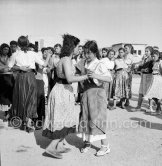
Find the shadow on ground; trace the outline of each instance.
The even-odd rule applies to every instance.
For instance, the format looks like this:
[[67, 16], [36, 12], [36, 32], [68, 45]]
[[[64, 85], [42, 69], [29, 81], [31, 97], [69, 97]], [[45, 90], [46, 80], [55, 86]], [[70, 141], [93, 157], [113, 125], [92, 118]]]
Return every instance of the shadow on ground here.
[[129, 119], [136, 121], [137, 121], [140, 126], [152, 129], [161, 130], [162, 130], [162, 124], [158, 123], [155, 123], [148, 121], [147, 120], [135, 117], [133, 117]]
[[[34, 133], [35, 138], [37, 145], [38, 145], [43, 149], [45, 149], [52, 141], [52, 140], [42, 136], [42, 130], [36, 130]], [[66, 136], [66, 138], [65, 138], [68, 144], [70, 144], [70, 145], [75, 147], [80, 150], [84, 145], [84, 143], [82, 139], [82, 138], [77, 137], [76, 134], [68, 134], [70, 135]], [[96, 150], [97, 152], [99, 149], [99, 148], [93, 145], [92, 144], [91, 148]]]

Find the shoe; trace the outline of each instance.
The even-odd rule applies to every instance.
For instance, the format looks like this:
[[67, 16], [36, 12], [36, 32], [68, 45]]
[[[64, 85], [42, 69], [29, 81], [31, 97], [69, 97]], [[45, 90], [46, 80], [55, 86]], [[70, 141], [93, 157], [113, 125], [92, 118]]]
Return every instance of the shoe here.
[[108, 104], [107, 107], [110, 111], [111, 107], [110, 104], [109, 106]]
[[84, 147], [81, 149], [81, 153], [85, 153], [88, 152], [91, 147], [91, 146], [90, 142], [85, 141]]
[[125, 107], [126, 105], [126, 107], [130, 105], [129, 99], [126, 99]]
[[58, 152], [61, 153], [67, 153], [71, 151], [71, 149], [69, 148], [62, 148], [64, 149]]
[[131, 109], [132, 113], [133, 112], [141, 111], [141, 107], [136, 106], [138, 107]]
[[150, 113], [152, 114], [156, 114], [158, 112], [154, 111], [156, 110], [150, 109]]
[[120, 99], [120, 102], [116, 104], [116, 106], [121, 107], [122, 103]]
[[59, 152], [53, 151], [46, 149], [45, 152], [50, 155], [54, 157], [55, 158], [60, 159], [64, 158], [63, 157]]
[[97, 157], [103, 156], [109, 153], [110, 153], [110, 149], [109, 145], [105, 146], [106, 145], [101, 145], [101, 149], [102, 147], [105, 148], [106, 148], [106, 150], [102, 150], [100, 149], [96, 154]]
[[123, 102], [121, 106], [122, 109], [126, 109], [125, 104]]
[[34, 131], [35, 129], [34, 125], [31, 120], [32, 119], [29, 119], [26, 125], [26, 131], [29, 133]]
[[113, 106], [113, 107], [110, 108], [110, 110], [115, 110], [117, 108]]
[[30, 133], [35, 131], [35, 128], [31, 127], [27, 127], [26, 125], [26, 130], [25, 128], [26, 132]]

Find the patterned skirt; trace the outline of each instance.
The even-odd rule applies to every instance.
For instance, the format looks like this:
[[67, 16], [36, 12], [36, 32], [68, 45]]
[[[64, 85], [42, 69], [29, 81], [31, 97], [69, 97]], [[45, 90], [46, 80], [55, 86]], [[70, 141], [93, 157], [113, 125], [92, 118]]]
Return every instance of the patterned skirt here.
[[22, 119], [20, 120], [26, 121], [26, 118], [31, 118], [29, 119], [37, 118], [37, 86], [35, 77], [34, 72], [25, 72], [27, 73], [22, 72], [17, 74], [13, 91], [13, 98], [12, 113], [11, 111], [12, 116], [16, 116], [20, 118]]
[[7, 111], [11, 108], [12, 100], [13, 90], [14, 82], [14, 78], [12, 74], [0, 74], [0, 110], [3, 111]]
[[79, 121], [79, 113], [80, 111], [75, 108], [75, 100], [74, 96], [73, 89], [72, 85], [68, 84], [66, 84], [56, 83], [56, 84], [53, 88], [49, 96], [47, 109], [45, 118], [44, 129], [42, 135], [51, 139], [57, 139], [65, 137], [68, 133], [72, 133], [76, 131], [76, 126], [78, 125]]
[[81, 134], [77, 136], [79, 136], [83, 138], [83, 140], [86, 140], [91, 142], [104, 139], [106, 138], [107, 120], [107, 102], [105, 90], [103, 88], [99, 88], [95, 87], [97, 88], [92, 88], [84, 92], [83, 95], [81, 105], [81, 109], [79, 131]]
[[156, 98], [161, 100], [162, 98], [162, 76], [160, 75], [153, 75], [152, 81], [151, 82], [151, 86], [149, 87], [147, 93], [146, 91], [146, 96], [143, 98], [148, 99]]
[[124, 98], [128, 99], [129, 97], [129, 90], [128, 86], [129, 82], [129, 79], [127, 71], [123, 70], [120, 70], [116, 71], [113, 84], [113, 94], [114, 98], [120, 98], [118, 99]]

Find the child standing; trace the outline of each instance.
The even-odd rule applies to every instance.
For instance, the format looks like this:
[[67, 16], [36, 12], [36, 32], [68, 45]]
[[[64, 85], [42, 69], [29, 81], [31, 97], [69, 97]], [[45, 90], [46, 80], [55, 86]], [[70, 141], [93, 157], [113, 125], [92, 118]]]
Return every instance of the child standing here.
[[99, 56], [98, 47], [96, 42], [94, 41], [89, 41], [84, 45], [86, 61], [84, 73], [88, 72], [89, 79], [85, 81], [84, 82], [84, 92], [82, 98], [81, 105], [80, 126], [79, 130], [82, 134], [82, 137], [85, 142], [84, 141], [84, 146], [81, 150], [82, 154], [88, 151], [91, 146], [91, 143], [95, 141], [100, 140], [101, 142], [101, 148], [96, 154], [96, 156], [102, 156], [109, 153], [110, 149], [106, 135], [107, 123], [107, 102], [105, 90], [103, 86], [103, 82], [110, 82], [112, 78], [111, 79], [111, 75], [109, 78], [109, 73], [105, 65], [97, 59]]
[[[110, 60], [108, 56], [108, 51], [106, 48], [103, 48], [102, 51], [102, 59], [99, 61], [105, 65], [109, 74], [109, 76], [113, 77], [112, 76], [111, 72], [114, 68], [114, 61]], [[104, 88], [106, 92], [107, 102], [108, 100], [107, 108], [109, 108], [110, 110], [109, 102], [111, 95], [112, 90], [111, 92], [112, 88], [112, 81], [110, 82], [104, 82]], [[109, 52], [110, 55], [112, 53], [110, 52]]]
[[132, 111], [141, 111], [142, 101], [143, 103], [143, 98], [146, 94], [146, 93], [150, 87], [152, 82], [152, 74], [153, 60], [152, 62], [153, 48], [150, 46], [149, 46], [145, 48], [145, 56], [143, 58], [142, 62], [137, 66], [139, 71], [141, 71], [141, 81], [139, 91], [138, 105], [137, 106], [134, 110], [133, 108]]
[[[145, 97], [143, 98], [151, 100], [150, 101], [150, 109], [146, 112], [151, 113], [155, 113], [159, 114], [161, 113], [160, 102], [161, 98], [162, 100], [162, 77], [160, 73], [160, 72], [162, 68], [162, 63], [160, 63], [159, 55], [159, 51], [155, 50], [154, 49], [153, 56], [153, 69], [152, 67], [153, 73], [152, 71], [153, 77], [151, 87], [149, 89]], [[154, 111], [152, 107], [153, 105], [153, 101], [154, 99], [157, 105], [156, 113], [155, 111]]]
[[119, 53], [118, 57], [115, 61], [115, 75], [113, 88], [114, 98], [114, 105], [111, 109], [111, 110], [116, 109], [116, 100], [119, 99], [120, 99], [121, 103], [120, 107], [124, 109], [125, 108], [125, 104], [126, 100], [127, 99], [129, 98], [128, 81], [128, 71], [127, 73], [128, 66], [125, 61], [124, 58], [125, 50], [124, 48], [120, 48], [118, 51]]

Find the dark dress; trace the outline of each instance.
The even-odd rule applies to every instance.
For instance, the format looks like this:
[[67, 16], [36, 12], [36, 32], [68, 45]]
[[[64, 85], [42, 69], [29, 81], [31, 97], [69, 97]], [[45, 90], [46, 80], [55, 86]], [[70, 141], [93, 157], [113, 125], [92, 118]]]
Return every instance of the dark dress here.
[[[105, 90], [103, 84], [99, 86], [96, 85], [92, 79], [88, 79], [90, 80], [85, 80], [83, 83], [84, 90], [83, 95], [81, 99], [81, 111], [80, 115], [79, 132], [82, 133], [82, 137], [84, 141], [89, 141], [91, 142], [104, 139], [106, 138], [107, 120], [107, 99]], [[86, 74], [86, 70], [85, 70], [84, 66], [76, 66], [81, 69], [80, 70], [82, 75]], [[83, 62], [82, 65], [84, 64]]]
[[[29, 65], [30, 67], [31, 68], [26, 71], [18, 70], [17, 73], [15, 81], [15, 83], [13, 91], [13, 98], [12, 113], [11, 111], [12, 116], [15, 116], [20, 118], [21, 120], [25, 122], [29, 119], [34, 119], [38, 117], [37, 112], [37, 85], [35, 75], [35, 63], [38, 63], [43, 66], [44, 62], [38, 54], [32, 51], [28, 51], [25, 53], [26, 52], [20, 50], [13, 55], [12, 54], [11, 60], [9, 66], [12, 67], [16, 64], [18, 66], [25, 66]], [[22, 61], [22, 57], [24, 58]], [[23, 61], [23, 65], [22, 63]]]
[[44, 88], [43, 73], [43, 69], [40, 68], [38, 64], [36, 64], [36, 69], [37, 73], [36, 76], [37, 92], [37, 108], [38, 120], [43, 120], [45, 116], [45, 97]]
[[[12, 72], [10, 72], [4, 73], [2, 69], [0, 72], [0, 110], [3, 111], [7, 111], [11, 108], [12, 100], [12, 96], [13, 90], [14, 80]], [[0, 66], [2, 67], [6, 66], [6, 62], [5, 64], [0, 58]]]

